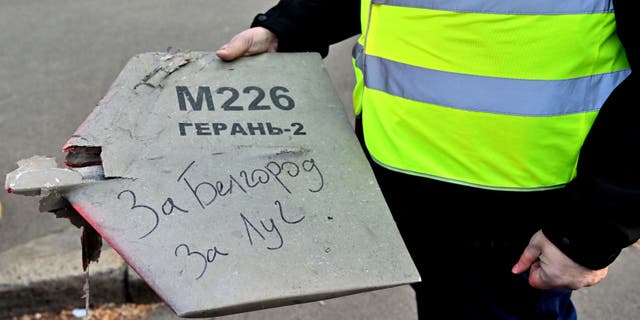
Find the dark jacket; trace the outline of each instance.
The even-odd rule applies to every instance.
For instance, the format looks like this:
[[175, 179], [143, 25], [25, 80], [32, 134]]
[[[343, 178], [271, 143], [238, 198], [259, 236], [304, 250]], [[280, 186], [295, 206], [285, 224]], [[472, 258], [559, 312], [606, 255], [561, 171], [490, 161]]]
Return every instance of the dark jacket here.
[[[640, 107], [632, 95], [638, 92], [637, 71], [633, 73], [613, 92], [602, 108], [581, 151], [577, 178], [560, 191], [547, 191], [533, 192], [526, 195], [516, 192], [477, 190], [466, 187], [453, 187], [461, 198], [480, 199], [492, 198], [503, 207], [512, 210], [511, 222], [497, 212], [492, 214], [491, 207], [469, 207], [477, 210], [463, 220], [452, 221], [458, 224], [463, 221], [468, 225], [455, 227], [453, 237], [464, 238], [469, 235], [475, 238], [484, 238], [483, 234], [501, 232], [494, 226], [502, 224], [512, 231], [503, 233], [505, 238], [523, 231], [529, 237], [531, 231], [542, 229], [544, 234], [567, 255], [575, 261], [592, 269], [600, 269], [610, 264], [619, 255], [620, 250], [632, 244], [640, 238], [640, 147]], [[360, 33], [359, 2], [354, 0], [337, 2], [316, 0], [283, 0], [266, 12], [257, 15], [250, 26], [263, 26], [275, 33], [279, 38], [278, 52], [306, 51], [319, 52], [324, 58], [328, 54], [329, 46]], [[638, 37], [633, 35], [633, 30], [639, 30], [638, 20], [632, 17], [631, 1], [614, 0], [619, 36], [626, 50], [632, 70], [638, 70], [637, 51]], [[428, 182], [434, 191], [449, 188], [436, 181]], [[474, 219], [471, 215], [484, 211], [483, 219]], [[488, 241], [493, 241], [490, 236], [486, 236]], [[531, 212], [534, 206], [537, 212]]]

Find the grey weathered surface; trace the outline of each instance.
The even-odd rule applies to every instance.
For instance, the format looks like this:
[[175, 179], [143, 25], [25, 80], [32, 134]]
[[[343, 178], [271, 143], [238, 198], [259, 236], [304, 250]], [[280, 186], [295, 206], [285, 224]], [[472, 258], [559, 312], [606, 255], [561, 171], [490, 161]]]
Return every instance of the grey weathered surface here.
[[151, 52], [134, 56], [121, 72], [104, 98], [67, 142], [64, 148], [100, 147], [105, 180], [82, 185], [63, 193], [80, 213], [166, 302], [181, 316], [213, 316], [322, 299], [417, 282], [420, 278], [402, 240], [320, 56], [313, 53], [273, 53], [243, 58], [230, 63], [221, 62], [212, 52]]

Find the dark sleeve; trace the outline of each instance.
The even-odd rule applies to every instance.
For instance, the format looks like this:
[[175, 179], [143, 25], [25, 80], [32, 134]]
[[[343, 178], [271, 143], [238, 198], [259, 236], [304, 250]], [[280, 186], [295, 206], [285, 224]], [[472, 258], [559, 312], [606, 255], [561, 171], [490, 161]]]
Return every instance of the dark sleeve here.
[[639, 92], [637, 55], [638, 37], [632, 33], [640, 28], [637, 18], [630, 16], [633, 12], [632, 1], [614, 0], [618, 33], [626, 52], [632, 71], [631, 75], [617, 87], [603, 106], [581, 151], [577, 178], [567, 187], [572, 195], [569, 218], [543, 227], [543, 232], [555, 245], [576, 262], [586, 267], [596, 270], [607, 266], [616, 259], [622, 249], [632, 244], [640, 238], [640, 109], [637, 98]]
[[278, 38], [278, 52], [319, 52], [324, 58], [328, 54], [329, 46], [346, 39], [360, 32], [360, 1], [352, 0], [281, 0], [266, 12], [256, 15], [250, 27], [262, 26], [275, 33]]

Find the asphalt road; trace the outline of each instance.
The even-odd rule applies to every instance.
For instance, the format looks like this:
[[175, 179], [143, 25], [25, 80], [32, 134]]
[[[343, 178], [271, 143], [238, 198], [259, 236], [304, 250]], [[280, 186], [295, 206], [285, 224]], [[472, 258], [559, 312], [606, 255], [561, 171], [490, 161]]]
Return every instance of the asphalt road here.
[[[241, 0], [236, 1], [208, 0], [170, 1], [166, 0], [106, 1], [88, 0], [80, 1], [66, 0], [46, 1], [24, 0], [18, 1], [0, 0], [0, 171], [3, 175], [15, 169], [18, 160], [36, 155], [55, 156], [60, 166], [64, 157], [60, 148], [108, 90], [110, 85], [130, 57], [138, 53], [152, 51], [163, 51], [170, 47], [184, 50], [214, 51], [234, 35], [248, 26], [254, 15], [273, 5], [277, 1]], [[582, 319], [640, 319], [640, 250], [634, 247], [628, 249], [612, 267], [608, 278], [598, 286], [576, 292], [575, 299]], [[55, 218], [52, 214], [38, 212], [38, 198], [13, 195], [2, 192], [0, 198], [2, 205], [2, 219], [0, 223], [0, 252], [68, 226], [68, 221]], [[347, 110], [350, 110], [350, 91], [354, 80], [351, 71], [350, 52], [354, 39], [350, 39], [332, 47], [330, 54], [325, 60], [330, 74]], [[383, 299], [397, 307], [403, 305], [392, 299]], [[403, 294], [402, 299], [411, 299], [411, 294]]]

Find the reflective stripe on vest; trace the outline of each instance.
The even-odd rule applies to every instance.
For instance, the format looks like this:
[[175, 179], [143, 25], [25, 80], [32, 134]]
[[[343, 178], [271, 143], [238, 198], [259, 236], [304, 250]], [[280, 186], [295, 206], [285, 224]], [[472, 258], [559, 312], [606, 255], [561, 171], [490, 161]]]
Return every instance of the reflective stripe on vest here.
[[362, 113], [366, 145], [374, 159], [390, 169], [483, 188], [506, 190], [538, 190], [562, 186], [575, 177], [579, 150], [600, 108], [611, 92], [630, 72], [624, 51], [616, 34], [615, 19], [610, 1], [535, 1], [445, 1], [380, 0], [362, 6], [363, 34], [353, 53], [357, 82], [354, 92], [355, 114]]

